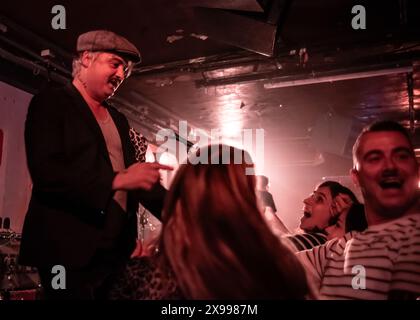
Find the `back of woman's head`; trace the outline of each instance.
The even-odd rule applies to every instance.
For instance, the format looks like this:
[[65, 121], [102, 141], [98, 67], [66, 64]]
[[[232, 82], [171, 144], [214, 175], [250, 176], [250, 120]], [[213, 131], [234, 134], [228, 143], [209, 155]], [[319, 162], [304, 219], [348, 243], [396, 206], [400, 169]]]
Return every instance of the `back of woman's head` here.
[[[279, 242], [270, 231], [258, 209], [255, 191], [255, 176], [246, 174], [246, 169], [251, 166], [244, 161], [250, 156], [244, 151], [220, 145], [215, 148], [207, 147], [200, 150], [201, 153], [208, 153], [208, 164], [186, 164], [181, 166], [169, 190], [164, 209], [162, 236], [164, 250], [184, 294], [187, 298], [198, 299], [248, 299], [271, 298], [303, 298], [307, 291], [306, 281], [303, 269], [293, 254]], [[229, 163], [222, 164], [223, 147], [230, 152]], [[242, 161], [235, 161], [234, 156], [235, 152], [242, 154]], [[215, 159], [220, 159], [219, 164], [213, 164]]]

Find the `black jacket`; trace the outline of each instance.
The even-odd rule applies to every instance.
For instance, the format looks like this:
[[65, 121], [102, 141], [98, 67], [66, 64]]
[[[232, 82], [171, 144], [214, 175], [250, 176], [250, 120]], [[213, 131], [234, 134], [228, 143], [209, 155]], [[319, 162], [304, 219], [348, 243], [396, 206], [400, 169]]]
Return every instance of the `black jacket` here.
[[[60, 264], [66, 267], [84, 267], [99, 250], [112, 252], [123, 258], [129, 256], [134, 247], [137, 233], [137, 221], [136, 212], [139, 201], [151, 212], [159, 218], [162, 208], [165, 189], [159, 184], [150, 192], [128, 192], [127, 212], [123, 211], [113, 198], [112, 182], [115, 176], [102, 132], [93, 114], [83, 98], [73, 85], [69, 84], [63, 88], [47, 90], [33, 97], [29, 107], [25, 127], [25, 141], [28, 166], [33, 182], [32, 196], [23, 227], [20, 257], [20, 264], [42, 267]], [[135, 152], [129, 137], [129, 127], [127, 119], [113, 107], [109, 106], [108, 110], [118, 130], [121, 140], [126, 168], [135, 162]]]

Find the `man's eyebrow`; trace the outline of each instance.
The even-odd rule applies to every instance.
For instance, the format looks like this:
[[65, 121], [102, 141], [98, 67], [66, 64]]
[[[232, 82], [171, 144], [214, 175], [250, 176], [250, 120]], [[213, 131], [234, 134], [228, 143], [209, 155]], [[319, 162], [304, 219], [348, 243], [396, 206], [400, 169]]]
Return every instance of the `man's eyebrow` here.
[[392, 150], [393, 154], [395, 152], [401, 152], [401, 151], [410, 153], [411, 154], [413, 153], [412, 149], [411, 149], [407, 147], [401, 146], [399, 147], [398, 147]]
[[370, 156], [373, 155], [378, 155], [383, 153], [382, 151], [378, 149], [373, 149], [375, 150], [371, 150], [367, 152], [367, 153], [363, 155], [363, 159], [365, 159]]
[[406, 153], [407, 154], [411, 157], [415, 159], [416, 159], [416, 155], [414, 150], [413, 149], [413, 148], [408, 147], [404, 146], [400, 146], [392, 150], [392, 154], [402, 153]]
[[[397, 147], [392, 150], [392, 153], [402, 152], [406, 152], [410, 154], [413, 154], [413, 152], [409, 147], [401, 146], [399, 147]], [[378, 149], [374, 149], [367, 152], [363, 157], [363, 159], [365, 159], [370, 156], [373, 155], [379, 155], [383, 153], [383, 151]]]

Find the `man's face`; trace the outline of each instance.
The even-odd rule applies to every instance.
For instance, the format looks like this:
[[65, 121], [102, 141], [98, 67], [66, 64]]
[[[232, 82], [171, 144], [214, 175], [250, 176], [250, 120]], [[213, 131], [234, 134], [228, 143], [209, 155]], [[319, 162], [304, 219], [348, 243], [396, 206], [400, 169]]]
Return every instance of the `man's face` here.
[[386, 218], [395, 218], [400, 216], [416, 202], [418, 195], [418, 167], [413, 150], [409, 142], [403, 134], [395, 131], [381, 131], [367, 133], [363, 136], [358, 150], [356, 166], [352, 173], [354, 179], [356, 184], [360, 185], [364, 198], [366, 204], [372, 208], [376, 215]]
[[87, 89], [95, 99], [102, 101], [112, 96], [124, 79], [125, 79], [127, 67], [127, 63], [120, 56], [110, 53], [103, 52], [98, 54], [97, 56], [87, 56], [86, 81]]

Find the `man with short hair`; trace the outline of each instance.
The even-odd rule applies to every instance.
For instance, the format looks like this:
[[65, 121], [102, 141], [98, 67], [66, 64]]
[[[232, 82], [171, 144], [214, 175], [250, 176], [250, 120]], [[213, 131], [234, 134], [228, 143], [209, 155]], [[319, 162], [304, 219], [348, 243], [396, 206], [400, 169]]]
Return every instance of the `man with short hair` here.
[[353, 148], [354, 167], [351, 171], [353, 180], [361, 189], [365, 202], [365, 210], [369, 227], [365, 231], [346, 234], [344, 237], [330, 241], [313, 249], [297, 253], [307, 270], [309, 280], [319, 290], [320, 298], [329, 299], [415, 299], [420, 296], [420, 221], [419, 198], [419, 168], [409, 136], [403, 127], [397, 123], [389, 121], [382, 121], [365, 128], [359, 136]]
[[[78, 54], [73, 63], [73, 82], [62, 88], [49, 89], [35, 96], [29, 106], [25, 127], [25, 141], [28, 166], [33, 182], [32, 196], [24, 224], [20, 254], [20, 264], [38, 267], [46, 298], [57, 299], [92, 299], [105, 297], [107, 285], [115, 270], [128, 259], [134, 248], [137, 232], [136, 212], [139, 202], [158, 217], [162, 209], [165, 190], [159, 183], [159, 169], [168, 170], [172, 168], [155, 163], [136, 163], [134, 149], [129, 137], [129, 126], [126, 117], [105, 101], [112, 96], [129, 74], [132, 64], [140, 61], [140, 55], [136, 47], [126, 39], [110, 31], [98, 30], [80, 34], [77, 43]], [[66, 274], [54, 274], [51, 269], [57, 265], [63, 266]]]

